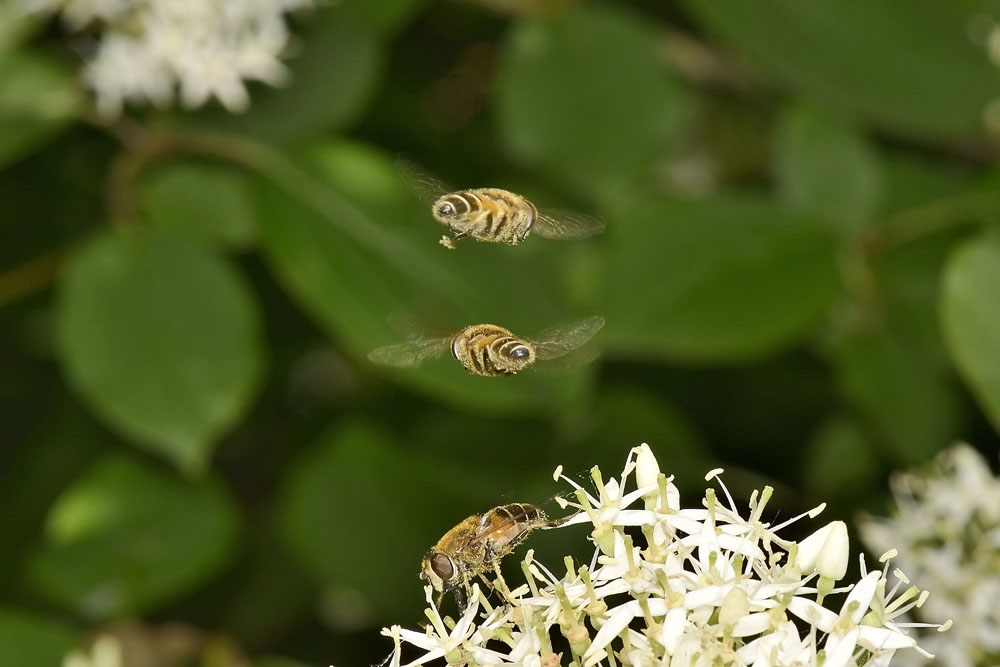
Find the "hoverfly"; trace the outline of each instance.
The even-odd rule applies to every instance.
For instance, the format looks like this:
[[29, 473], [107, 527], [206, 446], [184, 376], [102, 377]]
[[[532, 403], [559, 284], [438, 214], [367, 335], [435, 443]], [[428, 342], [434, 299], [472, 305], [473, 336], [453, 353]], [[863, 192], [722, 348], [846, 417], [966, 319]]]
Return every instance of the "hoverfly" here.
[[468, 590], [472, 579], [486, 571], [496, 567], [501, 559], [509, 553], [535, 529], [556, 527], [569, 520], [572, 516], [551, 520], [540, 507], [531, 504], [515, 503], [495, 507], [482, 514], [475, 514], [463, 520], [447, 532], [425, 555], [422, 562], [420, 578], [428, 581], [438, 594], [437, 601], [438, 606], [445, 592], [452, 591], [455, 595], [460, 614], [464, 612]]
[[493, 324], [480, 324], [469, 326], [452, 335], [439, 338], [425, 338], [377, 348], [369, 353], [369, 359], [380, 364], [401, 367], [412, 367], [428, 359], [439, 357], [448, 348], [452, 354], [471, 374], [492, 377], [512, 375], [532, 364], [538, 359], [547, 360], [563, 356], [585, 344], [604, 326], [605, 319], [597, 315], [580, 320], [548, 329], [532, 340], [520, 338], [507, 329]]
[[438, 243], [450, 249], [455, 249], [455, 241], [468, 237], [481, 241], [505, 243], [511, 245], [518, 245], [532, 232], [549, 239], [578, 239], [590, 237], [603, 231], [605, 224], [594, 216], [568, 211], [540, 210], [524, 196], [499, 188], [478, 188], [453, 191], [437, 179], [425, 173], [405, 159], [397, 159], [397, 167], [404, 180], [423, 202], [430, 206], [433, 217], [452, 231], [452, 236], [444, 235]]

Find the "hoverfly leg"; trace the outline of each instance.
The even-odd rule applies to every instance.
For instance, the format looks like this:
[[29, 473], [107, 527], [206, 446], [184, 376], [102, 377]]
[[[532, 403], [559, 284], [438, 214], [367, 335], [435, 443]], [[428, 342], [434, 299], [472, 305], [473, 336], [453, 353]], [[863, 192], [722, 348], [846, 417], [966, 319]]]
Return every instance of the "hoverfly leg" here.
[[463, 586], [457, 586], [452, 589], [456, 602], [459, 617], [463, 616], [467, 608], [467, 594]]
[[490, 592], [496, 590], [495, 583], [489, 580], [484, 573], [479, 573], [479, 577]]
[[558, 527], [564, 524], [579, 514], [579, 512], [575, 513], [567, 516], [549, 520], [544, 523], [540, 527], [544, 529], [549, 529]]
[[511, 592], [502, 575], [500, 568], [499, 559], [495, 559], [492, 563], [493, 570], [496, 578], [493, 583], [494, 590], [498, 591], [505, 600], [510, 601], [511, 599]]
[[439, 240], [439, 244], [447, 248], [452, 250], [456, 249], [455, 242], [469, 235], [469, 231], [458, 232], [453, 229], [451, 238], [446, 235]]

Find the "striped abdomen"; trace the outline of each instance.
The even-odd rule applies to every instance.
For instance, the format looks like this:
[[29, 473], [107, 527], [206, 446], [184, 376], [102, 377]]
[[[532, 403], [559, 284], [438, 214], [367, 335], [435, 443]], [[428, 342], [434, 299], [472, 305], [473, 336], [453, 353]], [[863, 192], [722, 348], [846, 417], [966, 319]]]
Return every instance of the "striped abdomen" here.
[[482, 324], [470, 326], [457, 334], [452, 341], [452, 352], [454, 357], [459, 360], [468, 371], [483, 376], [497, 376], [514, 374], [535, 361], [535, 351], [531, 344], [516, 337], [508, 330], [495, 325]]
[[526, 238], [536, 220], [538, 210], [531, 202], [517, 194], [497, 188], [480, 188], [452, 193], [438, 199], [433, 208], [433, 214], [438, 221], [447, 226], [458, 236], [470, 236], [481, 241], [502, 242], [515, 246]]

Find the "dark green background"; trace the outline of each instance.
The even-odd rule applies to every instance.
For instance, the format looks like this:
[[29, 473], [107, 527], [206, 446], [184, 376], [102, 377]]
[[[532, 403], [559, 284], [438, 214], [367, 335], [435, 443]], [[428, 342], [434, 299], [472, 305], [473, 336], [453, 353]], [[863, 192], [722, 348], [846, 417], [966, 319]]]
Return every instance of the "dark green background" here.
[[[563, 489], [548, 481], [552, 468], [619, 470], [630, 447], [648, 441], [691, 505], [699, 503], [705, 471], [721, 465], [737, 498], [772, 483], [779, 520], [828, 500], [827, 520], [886, 510], [886, 473], [922, 464], [955, 439], [967, 439], [995, 460], [1000, 420], [1000, 203], [996, 130], [984, 123], [986, 106], [1000, 97], [1000, 69], [987, 58], [984, 30], [1000, 17], [987, 0], [694, 0], [647, 2], [344, 0], [294, 18], [300, 41], [286, 89], [252, 88], [253, 107], [245, 114], [132, 111], [129, 125], [95, 119], [74, 79], [77, 63], [59, 25], [16, 18], [9, 0], [0, 3], [0, 551], [0, 664], [56, 665], [65, 649], [121, 619], [138, 619], [150, 629], [197, 636], [188, 664], [242, 651], [260, 665], [361, 665], [379, 661], [390, 649], [377, 628], [420, 621], [419, 557], [455, 521], [505, 500], [537, 501]], [[367, 351], [402, 339], [394, 320], [428, 332], [491, 321], [527, 335], [596, 312], [607, 318], [596, 363], [493, 379], [469, 376], [450, 358], [399, 371], [371, 366]], [[442, 232], [393, 169], [401, 153], [459, 187], [504, 186], [544, 203], [600, 214], [608, 231], [591, 241], [557, 242], [532, 237], [518, 248], [465, 242], [453, 253], [436, 244]], [[589, 557], [581, 532], [533, 537], [542, 553]]]

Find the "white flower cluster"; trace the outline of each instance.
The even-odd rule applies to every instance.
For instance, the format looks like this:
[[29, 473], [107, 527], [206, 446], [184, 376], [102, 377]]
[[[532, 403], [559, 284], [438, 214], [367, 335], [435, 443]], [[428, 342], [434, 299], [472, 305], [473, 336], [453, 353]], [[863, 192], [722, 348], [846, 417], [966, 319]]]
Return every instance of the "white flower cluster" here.
[[933, 662], [921, 659], [900, 659], [900, 665], [946, 665], [950, 667], [994, 667], [1000, 664], [1000, 480], [992, 474], [986, 461], [971, 446], [959, 444], [942, 453], [930, 474], [898, 474], [891, 480], [896, 509], [894, 517], [886, 519], [867, 518], [860, 525], [862, 538], [871, 549], [878, 551], [890, 544], [898, 545], [900, 566], [921, 581], [932, 594], [928, 605], [911, 613], [918, 618], [953, 618], [956, 628], [945, 636], [930, 633], [919, 638], [922, 644], [938, 656]]
[[[565, 575], [558, 576], [528, 555], [522, 566], [527, 582], [511, 591], [501, 578], [491, 584], [505, 597], [495, 608], [474, 584], [465, 613], [454, 623], [442, 618], [427, 587], [429, 625], [424, 633], [393, 626], [382, 631], [396, 643], [390, 665], [401, 667], [404, 651], [420, 650], [406, 667], [421, 665], [443, 658], [449, 665], [522, 665], [529, 667], [616, 665], [697, 667], [738, 666], [816, 666], [831, 667], [887, 665], [899, 649], [917, 649], [915, 640], [893, 619], [923, 602], [926, 595], [913, 586], [896, 570], [891, 587], [885, 570], [869, 571], [861, 557], [861, 579], [856, 584], [835, 589], [834, 581], [844, 576], [850, 553], [845, 524], [834, 521], [799, 544], [780, 538], [777, 533], [800, 516], [773, 527], [762, 520], [771, 489], [752, 496], [747, 517], [741, 515], [715, 470], [706, 478], [718, 482], [726, 502], [708, 489], [701, 509], [681, 509], [678, 489], [662, 474], [648, 445], [632, 449], [621, 477], [604, 482], [598, 468], [591, 472], [597, 489], [596, 496], [575, 485], [577, 515], [563, 525], [587, 523], [597, 549], [591, 564], [578, 567], [567, 557]], [[834, 611], [823, 604], [831, 595], [847, 594]], [[636, 489], [626, 493], [634, 473]]]
[[284, 16], [286, 12], [313, 4], [312, 0], [20, 0], [22, 7], [31, 12], [58, 12], [72, 30], [91, 30], [100, 35], [95, 51], [84, 67], [83, 78], [96, 95], [98, 111], [107, 116], [118, 116], [126, 103], [169, 106], [177, 96], [186, 108], [199, 107], [215, 96], [231, 113], [246, 110], [250, 100], [243, 80], [258, 80], [277, 86], [285, 80], [287, 73], [279, 58], [290, 39]]

